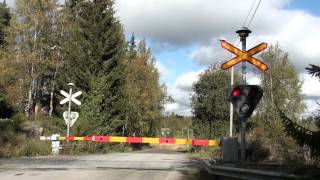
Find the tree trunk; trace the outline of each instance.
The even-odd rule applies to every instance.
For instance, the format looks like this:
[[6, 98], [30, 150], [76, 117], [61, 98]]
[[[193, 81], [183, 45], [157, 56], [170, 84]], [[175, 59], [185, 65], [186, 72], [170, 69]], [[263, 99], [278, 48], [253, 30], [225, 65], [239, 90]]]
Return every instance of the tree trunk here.
[[[52, 117], [53, 109], [53, 99], [55, 87], [55, 81], [57, 73], [58, 67], [58, 63], [56, 63], [56, 65], [54, 75], [53, 77], [51, 90], [50, 95], [50, 100], [49, 113], [49, 117]], [[59, 55], [58, 56], [59, 58]]]
[[34, 91], [35, 81], [33, 77], [34, 67], [32, 63], [30, 74], [32, 80], [30, 81], [30, 85], [28, 93], [27, 106], [26, 104], [25, 112], [27, 117], [30, 117], [32, 113], [32, 107], [34, 103], [33, 101], [33, 97]]
[[53, 109], [53, 101], [54, 91], [54, 87], [51, 88], [50, 96], [50, 100], [49, 113], [49, 117], [52, 117]]

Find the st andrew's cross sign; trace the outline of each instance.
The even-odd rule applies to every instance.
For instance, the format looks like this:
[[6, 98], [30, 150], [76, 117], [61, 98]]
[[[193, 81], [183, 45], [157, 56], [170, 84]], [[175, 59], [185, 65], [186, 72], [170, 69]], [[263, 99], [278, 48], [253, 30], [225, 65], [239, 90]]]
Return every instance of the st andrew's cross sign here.
[[254, 47], [247, 51], [242, 51], [236, 47], [229, 43], [224, 40], [221, 41], [221, 46], [225, 49], [232, 53], [236, 55], [234, 58], [222, 64], [221, 67], [224, 71], [225, 70], [241, 62], [246, 61], [250, 63], [258, 68], [263, 71], [267, 71], [268, 70], [268, 66], [259, 60], [253, 57], [252, 56], [267, 48], [267, 43], [264, 43], [264, 42]]

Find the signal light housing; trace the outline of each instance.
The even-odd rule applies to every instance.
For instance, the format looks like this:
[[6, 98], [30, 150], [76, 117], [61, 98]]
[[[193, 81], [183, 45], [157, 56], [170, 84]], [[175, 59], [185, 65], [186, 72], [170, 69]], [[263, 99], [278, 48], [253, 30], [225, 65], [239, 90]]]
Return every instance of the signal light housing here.
[[235, 85], [228, 89], [228, 93], [227, 95], [234, 107], [234, 110], [240, 118], [246, 118], [250, 117], [263, 95], [263, 91], [261, 87], [256, 85]]

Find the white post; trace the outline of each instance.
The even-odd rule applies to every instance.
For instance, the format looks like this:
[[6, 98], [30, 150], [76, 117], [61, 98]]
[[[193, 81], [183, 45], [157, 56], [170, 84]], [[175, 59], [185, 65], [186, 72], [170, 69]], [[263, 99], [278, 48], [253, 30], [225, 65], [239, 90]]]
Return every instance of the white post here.
[[53, 134], [50, 139], [51, 139], [52, 143], [52, 155], [54, 156], [59, 155], [60, 143], [60, 135], [58, 134]]
[[67, 123], [68, 121], [67, 126], [67, 137], [71, 136], [70, 135], [70, 128], [71, 114], [71, 103], [72, 91], [72, 87], [70, 87], [69, 93], [70, 97], [69, 95], [69, 101], [68, 114], [68, 118]]
[[[233, 135], [233, 106], [231, 102], [230, 105], [230, 127], [229, 136], [232, 137]], [[231, 87], [234, 83], [234, 68], [232, 65], [231, 70]]]

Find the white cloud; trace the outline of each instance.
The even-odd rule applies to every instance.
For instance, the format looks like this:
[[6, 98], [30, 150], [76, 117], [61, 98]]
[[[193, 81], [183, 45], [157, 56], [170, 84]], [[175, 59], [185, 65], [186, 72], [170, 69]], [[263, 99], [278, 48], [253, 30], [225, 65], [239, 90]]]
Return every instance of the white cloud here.
[[6, 0], [7, 5], [12, 8], [15, 7], [15, 0]]
[[[220, 46], [218, 41], [219, 37], [225, 37], [229, 42], [233, 43], [238, 37], [235, 32], [241, 26], [252, 4], [252, 0], [230, 0], [226, 1], [214, 0], [174, 0], [176, 1], [168, 0], [155, 1], [145, 0], [118, 0], [116, 3], [117, 14], [120, 18], [127, 32], [133, 32], [156, 42], [156, 47], [164, 47], [175, 45], [181, 47], [186, 47], [192, 45], [196, 45], [200, 47], [190, 54], [195, 61], [201, 64], [208, 65], [228, 59], [231, 55], [226, 55], [225, 51]], [[284, 50], [289, 53], [291, 59], [300, 72], [310, 63], [316, 64], [320, 58], [320, 51], [318, 51], [318, 42], [320, 42], [320, 18], [302, 10], [289, 10], [285, 8], [290, 2], [289, 0], [269, 0], [267, 1], [262, 1], [258, 10], [251, 24], [250, 28], [253, 32], [248, 39], [247, 47], [249, 48], [263, 41], [267, 42], [269, 45], [279, 43]], [[158, 44], [166, 44], [166, 46], [162, 46]]]
[[193, 71], [185, 73], [180, 76], [176, 78], [176, 80], [174, 84], [168, 84], [168, 94], [172, 96], [175, 101], [174, 103], [167, 104], [165, 107], [165, 111], [169, 113], [174, 112], [177, 114], [189, 116], [191, 115], [191, 109], [190, 105], [191, 91], [193, 83], [197, 81], [199, 77], [199, 74], [205, 70], [200, 70], [198, 71]]
[[[274, 22], [272, 24], [270, 17], [267, 18], [259, 17], [259, 24], [252, 27], [251, 29], [258, 32], [250, 35], [248, 39], [247, 48], [248, 49], [262, 42], [267, 42], [269, 46], [278, 43], [283, 50], [289, 53], [289, 57], [291, 61], [300, 72], [306, 71], [303, 69], [310, 64], [318, 64], [320, 57], [320, 51], [318, 51], [318, 44], [320, 41], [320, 18], [307, 13], [303, 11], [292, 11], [277, 9], [273, 9], [274, 13], [270, 13]], [[213, 48], [212, 43], [208, 45], [204, 45], [190, 54], [195, 62], [208, 65], [222, 60], [230, 59], [231, 54], [222, 54], [221, 51], [226, 52], [226, 50], [222, 49], [218, 43]], [[238, 38], [234, 32], [233, 38], [227, 39], [229, 42], [233, 43], [235, 38]], [[273, 29], [269, 31], [267, 27], [265, 27], [265, 32], [261, 24], [273, 27]], [[218, 40], [218, 36], [212, 38]]]
[[[168, 42], [173, 44], [182, 45], [207, 42], [213, 37], [218, 35], [231, 34], [230, 30], [236, 30], [243, 22], [249, 10], [253, 0], [230, 0], [226, 1], [214, 0], [187, 0], [189, 1], [181, 0], [163, 0], [159, 1], [141, 0], [118, 0], [116, 3], [117, 14], [123, 23], [126, 31], [131, 32], [135, 32], [145, 37], [155, 39], [161, 42]], [[279, 8], [288, 3], [288, 0], [269, 0], [262, 2], [261, 6], [268, 10], [268, 16], [276, 17], [274, 15], [270, 15], [270, 10]], [[272, 30], [273, 28], [269, 26], [268, 30]], [[260, 16], [258, 12], [256, 16]], [[274, 24], [274, 20], [270, 21]]]
[[169, 79], [172, 75], [172, 71], [164, 65], [159, 61], [156, 61], [156, 67], [158, 70], [160, 74], [161, 82], [164, 82]]
[[312, 77], [308, 74], [301, 74], [300, 76], [304, 83], [303, 82], [302, 91], [303, 94], [306, 95], [307, 100], [308, 99], [320, 99], [320, 80], [318, 78], [314, 77]]
[[304, 116], [309, 116], [314, 114], [318, 114], [319, 106], [317, 103], [320, 103], [320, 99], [316, 100], [311, 99], [307, 99], [304, 101], [308, 110], [309, 111], [307, 111], [301, 115]]

